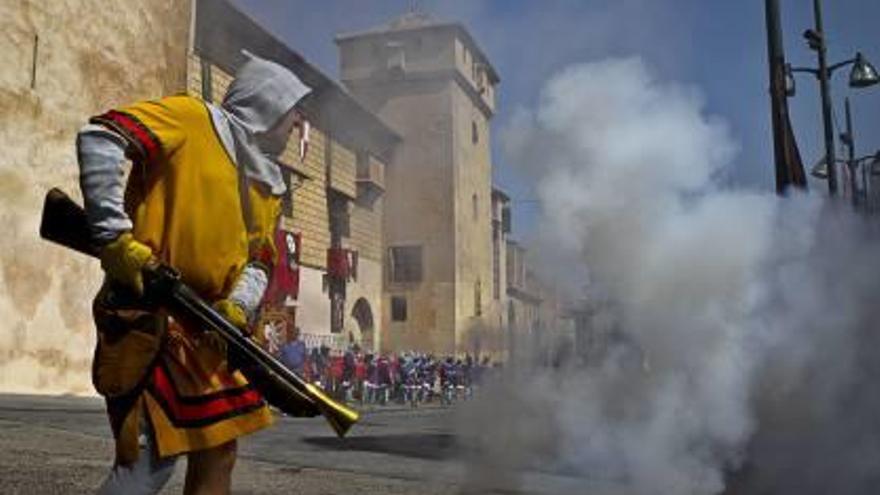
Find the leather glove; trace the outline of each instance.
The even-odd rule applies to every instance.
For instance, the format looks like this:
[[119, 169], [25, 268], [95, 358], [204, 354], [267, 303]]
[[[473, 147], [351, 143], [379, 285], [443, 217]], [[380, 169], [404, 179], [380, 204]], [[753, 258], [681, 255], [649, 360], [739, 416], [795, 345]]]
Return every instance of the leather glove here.
[[148, 246], [134, 239], [130, 232], [124, 232], [113, 241], [103, 247], [100, 252], [101, 266], [110, 278], [132, 289], [139, 295], [143, 295], [144, 290], [142, 269], [153, 257], [153, 252]]

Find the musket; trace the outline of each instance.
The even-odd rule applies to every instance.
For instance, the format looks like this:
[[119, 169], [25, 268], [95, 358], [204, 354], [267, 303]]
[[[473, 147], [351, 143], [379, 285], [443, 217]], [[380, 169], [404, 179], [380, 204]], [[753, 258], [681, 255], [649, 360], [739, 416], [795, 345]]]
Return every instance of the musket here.
[[[320, 388], [304, 380], [224, 318], [182, 281], [179, 274], [170, 266], [158, 262], [149, 264], [144, 270], [145, 297], [162, 307], [178, 320], [195, 323], [194, 327], [214, 331], [226, 342], [230, 358], [268, 402], [286, 414], [302, 417], [324, 416], [339, 437], [343, 436], [359, 418], [358, 412], [332, 399]], [[53, 188], [46, 194], [39, 235], [43, 238], [92, 257], [98, 257], [99, 249], [92, 243], [86, 212], [60, 189]]]

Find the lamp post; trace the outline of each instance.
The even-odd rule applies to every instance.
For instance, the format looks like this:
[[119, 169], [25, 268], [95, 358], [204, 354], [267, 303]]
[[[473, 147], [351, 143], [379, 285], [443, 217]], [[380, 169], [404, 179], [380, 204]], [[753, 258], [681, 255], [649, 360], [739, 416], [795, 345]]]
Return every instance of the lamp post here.
[[854, 58], [828, 66], [827, 61], [827, 42], [823, 26], [821, 0], [813, 0], [815, 23], [814, 29], [805, 31], [804, 35], [809, 47], [817, 52], [818, 62], [818, 68], [794, 68], [786, 66], [786, 81], [791, 87], [786, 89], [788, 96], [792, 96], [794, 92], [794, 81], [790, 74], [798, 72], [805, 72], [813, 74], [819, 80], [824, 133], [825, 161], [828, 168], [827, 175], [829, 191], [829, 195], [833, 197], [837, 194], [836, 160], [834, 146], [834, 133], [832, 119], [832, 105], [829, 86], [831, 76], [836, 70], [849, 65], [854, 65], [850, 77], [850, 86], [856, 88], [862, 88], [874, 85], [880, 82], [880, 77], [874, 67], [858, 52]]
[[865, 199], [866, 208], [869, 213], [873, 213], [875, 204], [874, 195], [872, 194], [874, 177], [880, 176], [880, 150], [878, 150], [873, 157], [866, 157], [862, 159], [866, 162], [862, 163], [863, 176], [866, 184]]
[[[868, 190], [873, 188], [869, 184], [876, 177], [880, 177], [880, 149], [872, 155], [855, 158], [853, 153], [850, 149], [848, 160], [838, 159], [837, 164], [845, 166], [855, 175], [861, 169], [862, 181], [862, 187], [860, 193], [866, 213], [870, 213], [872, 202]], [[811, 169], [810, 175], [818, 179], [827, 180], [829, 167], [827, 167], [824, 157]], [[858, 188], [853, 183], [852, 188]], [[844, 136], [840, 137], [845, 140]]]
[[846, 129], [844, 133], [840, 135], [842, 141], [846, 144], [848, 153], [847, 160], [847, 165], [849, 173], [850, 192], [854, 209], [859, 207], [859, 193], [857, 190], [857, 184], [856, 173], [857, 163], [855, 157], [855, 147], [851, 113], [850, 100], [847, 96], [845, 99], [845, 113]]
[[810, 31], [804, 32], [811, 47], [817, 51], [819, 67], [819, 76], [824, 132], [824, 142], [826, 154], [826, 162], [829, 166], [828, 177], [829, 194], [833, 197], [837, 192], [834, 141], [832, 122], [832, 105], [829, 92], [829, 82], [830, 76], [826, 61], [827, 47], [822, 20], [821, 0], [814, 0], [815, 34], [814, 39], [810, 39]]

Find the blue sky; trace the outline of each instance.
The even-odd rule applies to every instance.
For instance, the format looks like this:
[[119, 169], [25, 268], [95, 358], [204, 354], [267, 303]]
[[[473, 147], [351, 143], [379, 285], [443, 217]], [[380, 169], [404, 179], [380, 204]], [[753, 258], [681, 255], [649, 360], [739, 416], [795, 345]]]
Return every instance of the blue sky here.
[[[297, 0], [236, 0], [236, 4], [334, 78], [338, 76], [336, 47], [332, 38], [338, 33], [373, 27], [407, 11], [413, 3], [441, 19], [463, 21], [500, 72], [499, 109], [493, 123], [496, 133], [494, 145], [495, 182], [514, 196], [515, 234], [522, 234], [535, 219], [533, 204], [517, 201], [532, 198], [531, 184], [507, 166], [496, 135], [518, 107], [534, 107], [544, 81], [568, 65], [606, 58], [637, 55], [644, 59], [661, 80], [680, 82], [697, 88], [705, 97], [707, 112], [727, 121], [741, 149], [727, 175], [734, 184], [770, 191], [774, 188], [770, 134], [764, 2], [760, 0], [426, 0], [327, 0], [320, 2]], [[876, 28], [880, 15], [880, 2], [873, 0], [825, 0], [825, 27], [828, 34], [830, 63], [850, 58], [858, 48], [870, 61], [880, 64], [880, 32]], [[880, 148], [880, 86], [856, 91], [847, 88], [848, 69], [837, 72], [832, 85], [837, 122], [843, 127], [843, 97], [851, 95], [858, 156], [869, 154]], [[822, 132], [817, 84], [811, 77], [801, 75], [797, 81], [798, 94], [790, 100], [793, 123], [805, 163], [810, 167], [822, 153]], [[811, 0], [781, 0], [786, 57], [795, 66], [815, 66], [815, 55], [802, 40], [801, 33], [813, 24]], [[813, 190], [824, 191], [824, 183], [814, 183]]]

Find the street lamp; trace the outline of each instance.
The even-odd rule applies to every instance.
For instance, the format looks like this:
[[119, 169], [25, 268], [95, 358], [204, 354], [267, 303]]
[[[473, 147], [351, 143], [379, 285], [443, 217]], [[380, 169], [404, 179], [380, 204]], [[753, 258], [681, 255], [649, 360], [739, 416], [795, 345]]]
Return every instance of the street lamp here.
[[[855, 158], [853, 153], [850, 149], [850, 156], [848, 160], [838, 159], [836, 163], [840, 165], [847, 165], [851, 173], [851, 187], [853, 191], [854, 203], [857, 199], [855, 177], [858, 171], [861, 170], [861, 174], [862, 190], [859, 192], [865, 205], [868, 205], [869, 193], [869, 180], [873, 181], [873, 177], [880, 177], [880, 150], [871, 155]], [[828, 166], [823, 155], [810, 170], [810, 175], [818, 179], [824, 180], [828, 178]], [[842, 134], [841, 139], [845, 141], [848, 147], [852, 144], [846, 139], [846, 134]]]
[[854, 162], [860, 167], [862, 186], [861, 197], [864, 211], [869, 214], [873, 214], [873, 202], [872, 198], [873, 194], [872, 179], [874, 169], [880, 166], [880, 150], [874, 154], [875, 155], [863, 157]]
[[870, 170], [872, 176], [880, 176], [880, 151], [879, 149], [873, 157], [865, 157], [871, 159]]
[[[829, 76], [836, 70], [849, 65], [853, 65], [850, 75], [849, 87], [859, 89], [869, 87], [874, 85], [880, 83], [880, 74], [874, 66], [866, 60], [861, 52], [857, 52], [854, 58], [832, 65], [827, 68]], [[820, 76], [819, 70], [814, 68], [800, 67], [793, 67], [789, 64], [786, 64], [785, 71], [785, 88], [786, 96], [791, 97], [796, 95], [796, 83], [793, 73], [809, 73], [813, 75], [818, 79]]]
[[862, 157], [855, 161], [861, 168], [861, 172], [863, 184], [863, 198], [865, 211], [872, 214], [874, 208], [873, 187], [874, 177], [880, 176], [880, 149], [873, 155]]
[[865, 60], [862, 54], [859, 51], [853, 61], [853, 68], [850, 77], [850, 86], [856, 88], [862, 88], [871, 86], [880, 83], [880, 77], [875, 67]]
[[810, 48], [817, 52], [819, 68], [807, 68], [786, 66], [786, 96], [792, 96], [795, 92], [793, 73], [802, 72], [811, 73], [819, 80], [823, 119], [825, 152], [825, 163], [829, 165], [827, 169], [827, 176], [830, 196], [834, 197], [837, 193], [836, 161], [834, 147], [834, 134], [832, 120], [832, 106], [829, 87], [829, 81], [834, 71], [849, 65], [853, 65], [850, 77], [850, 86], [856, 88], [862, 88], [874, 85], [880, 82], [880, 77], [874, 67], [866, 61], [861, 53], [857, 53], [855, 57], [849, 60], [828, 66], [826, 61], [827, 45], [822, 23], [821, 0], [814, 0], [813, 4], [814, 8], [815, 28], [804, 32], [804, 36]]

